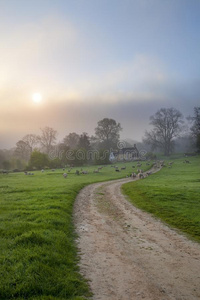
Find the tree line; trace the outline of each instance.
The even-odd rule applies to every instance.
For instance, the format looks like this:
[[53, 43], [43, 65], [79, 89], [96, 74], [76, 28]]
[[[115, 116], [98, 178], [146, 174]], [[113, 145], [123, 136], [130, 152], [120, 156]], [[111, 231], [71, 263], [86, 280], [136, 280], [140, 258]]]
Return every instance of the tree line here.
[[[81, 165], [88, 163], [109, 163], [109, 150], [118, 150], [118, 144], [120, 140], [120, 133], [122, 130], [121, 124], [114, 119], [104, 118], [97, 123], [94, 136], [90, 136], [85, 132], [79, 134], [72, 132], [65, 136], [61, 142], [57, 142], [58, 132], [54, 129], [47, 126], [41, 129], [41, 135], [32, 134], [28, 134], [18, 141], [14, 150], [0, 150], [0, 168], [7, 169], [15, 167], [17, 169], [51, 167], [49, 168], [62, 167], [68, 164]], [[186, 123], [181, 112], [174, 108], [160, 108], [154, 115], [150, 116], [150, 124], [152, 129], [146, 131], [143, 138], [143, 147], [146, 147], [152, 151], [162, 151], [164, 155], [169, 156], [174, 150], [176, 145], [177, 139], [187, 139], [195, 151], [200, 153], [200, 107], [195, 107], [193, 115], [188, 117]], [[90, 158], [84, 154], [91, 150], [98, 150], [98, 156]], [[50, 159], [52, 153], [61, 153], [65, 155], [57, 155]], [[100, 162], [101, 153], [108, 153]], [[65, 154], [70, 151], [71, 155], [70, 159]], [[81, 157], [76, 155], [82, 151]]]

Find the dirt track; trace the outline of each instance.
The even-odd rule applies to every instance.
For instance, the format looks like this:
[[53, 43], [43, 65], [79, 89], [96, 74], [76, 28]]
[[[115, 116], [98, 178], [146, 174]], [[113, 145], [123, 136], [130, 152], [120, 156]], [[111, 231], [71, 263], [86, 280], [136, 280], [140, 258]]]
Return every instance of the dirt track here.
[[130, 179], [125, 179], [109, 182], [90, 185], [83, 189], [78, 196], [75, 203], [74, 212], [74, 220], [79, 237], [77, 241], [81, 254], [80, 268], [82, 273], [90, 282], [91, 289], [94, 294], [93, 300], [125, 300], [144, 299], [148, 300], [165, 299], [188, 300], [200, 299], [200, 245], [187, 240], [184, 236], [180, 235], [146, 213], [136, 208], [129, 203], [121, 193], [121, 185], [126, 182], [130, 181]]

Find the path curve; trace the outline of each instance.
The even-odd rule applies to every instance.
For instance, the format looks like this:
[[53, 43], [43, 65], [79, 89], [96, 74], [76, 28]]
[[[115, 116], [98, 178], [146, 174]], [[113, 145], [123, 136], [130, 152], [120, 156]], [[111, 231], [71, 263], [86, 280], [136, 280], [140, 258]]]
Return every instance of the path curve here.
[[97, 300], [133, 300], [138, 299], [155, 300], [159, 299], [164, 300], [170, 299], [183, 300], [195, 300], [200, 299], [200, 245], [189, 240], [150, 215], [136, 208], [127, 201], [125, 196], [121, 192], [121, 185], [132, 180], [128, 179], [123, 179], [103, 183], [99, 183], [90, 185], [81, 190], [76, 199], [74, 209], [74, 221], [79, 238], [77, 240], [77, 245], [81, 255], [80, 264], [80, 270], [84, 277], [88, 279], [92, 291], [94, 295], [92, 299]]

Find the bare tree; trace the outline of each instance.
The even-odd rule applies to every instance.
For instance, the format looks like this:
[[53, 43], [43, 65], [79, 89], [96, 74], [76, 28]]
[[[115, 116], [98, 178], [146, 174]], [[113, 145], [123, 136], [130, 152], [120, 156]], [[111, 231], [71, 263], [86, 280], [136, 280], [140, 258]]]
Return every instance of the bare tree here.
[[114, 120], [115, 119], [104, 118], [98, 122], [98, 126], [95, 128], [95, 132], [96, 138], [100, 142], [102, 147], [106, 149], [108, 149], [112, 147], [116, 147], [120, 137], [120, 132], [122, 129], [121, 125]]
[[182, 114], [176, 109], [172, 108], [162, 108], [156, 112], [156, 114], [150, 117], [150, 124], [153, 125], [153, 129], [150, 131], [146, 131], [145, 133], [144, 142], [151, 145], [152, 149], [153, 150], [158, 148], [164, 151], [164, 155], [169, 156], [173, 149], [174, 145], [174, 138], [178, 136], [182, 130], [183, 118]]
[[40, 141], [40, 137], [38, 135], [34, 134], [26, 134], [28, 135], [24, 136], [22, 140], [31, 148], [31, 153], [34, 150]]
[[46, 126], [47, 127], [41, 128], [42, 133], [40, 137], [39, 138], [40, 143], [42, 148], [48, 155], [50, 151], [51, 151], [53, 147], [56, 143], [57, 133], [57, 131], [50, 127]]

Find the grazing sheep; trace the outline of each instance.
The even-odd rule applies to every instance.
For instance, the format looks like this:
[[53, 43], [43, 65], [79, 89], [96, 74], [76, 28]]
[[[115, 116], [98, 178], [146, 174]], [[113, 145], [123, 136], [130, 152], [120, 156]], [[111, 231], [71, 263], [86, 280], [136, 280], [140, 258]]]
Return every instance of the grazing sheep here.
[[78, 171], [77, 169], [75, 174], [77, 175], [80, 175], [79, 169]]
[[148, 176], [152, 174], [152, 172], [151, 171], [147, 171], [146, 173]]
[[67, 173], [63, 173], [63, 177], [66, 178], [67, 178]]
[[132, 167], [133, 168], [135, 168], [134, 164]]
[[126, 170], [126, 165], [125, 167], [121, 167], [121, 170]]
[[115, 169], [116, 172], [120, 172], [119, 169]]
[[131, 178], [136, 178], [137, 174], [136, 176], [136, 173], [132, 173], [131, 176]]
[[82, 171], [82, 174], [88, 174], [88, 171]]
[[99, 172], [98, 168], [97, 170], [94, 170], [93, 173], [99, 173]]
[[44, 170], [44, 169], [42, 169], [41, 171], [43, 174]]
[[54, 170], [56, 169], [52, 169], [52, 172], [56, 171]]
[[138, 173], [138, 178], [140, 179], [144, 178], [144, 174], [142, 173]]
[[166, 166], [163, 162], [162, 164], [161, 162], [160, 167], [166, 167]]
[[9, 172], [5, 170], [4, 171], [3, 169], [2, 174], [6, 174], [6, 176]]
[[189, 160], [185, 160], [185, 164], [186, 163], [190, 164], [191, 162]]

